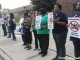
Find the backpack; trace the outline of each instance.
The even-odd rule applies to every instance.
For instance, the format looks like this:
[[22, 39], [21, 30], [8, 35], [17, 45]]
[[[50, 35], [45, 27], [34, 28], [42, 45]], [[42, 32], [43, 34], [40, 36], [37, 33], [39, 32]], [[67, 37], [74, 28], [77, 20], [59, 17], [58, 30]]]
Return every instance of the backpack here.
[[14, 23], [13, 19], [10, 19], [9, 23], [10, 25], [10, 29], [16, 29], [16, 23]]

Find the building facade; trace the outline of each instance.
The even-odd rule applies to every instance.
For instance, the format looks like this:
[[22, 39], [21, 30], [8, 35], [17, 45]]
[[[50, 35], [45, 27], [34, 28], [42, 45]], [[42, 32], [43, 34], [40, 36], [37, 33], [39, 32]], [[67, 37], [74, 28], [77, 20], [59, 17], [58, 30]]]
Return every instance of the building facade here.
[[[62, 11], [66, 13], [68, 16], [69, 17], [73, 16], [73, 12], [74, 13], [77, 2], [80, 1], [80, 0], [57, 0], [57, 3], [61, 4], [63, 8]], [[19, 21], [22, 16], [23, 13], [25, 13], [23, 12], [27, 10], [28, 11], [32, 10], [34, 6], [35, 5], [26, 5], [28, 6], [24, 6], [17, 8], [13, 9], [6, 13], [4, 11], [3, 14], [14, 13], [15, 15], [16, 21]]]
[[73, 16], [74, 10], [75, 12], [75, 7], [78, 1], [80, 1], [80, 0], [56, 0], [58, 1], [56, 2], [61, 4], [63, 8], [63, 12], [65, 12], [69, 17]]

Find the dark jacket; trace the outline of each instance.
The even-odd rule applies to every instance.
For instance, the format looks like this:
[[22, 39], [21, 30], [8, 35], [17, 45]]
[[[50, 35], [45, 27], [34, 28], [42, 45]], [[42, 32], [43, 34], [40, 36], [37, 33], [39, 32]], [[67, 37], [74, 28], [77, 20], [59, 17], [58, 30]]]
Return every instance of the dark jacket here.
[[9, 24], [11, 26], [9, 26], [11, 30], [15, 30], [16, 28], [16, 24], [14, 20], [15, 19], [10, 19]]

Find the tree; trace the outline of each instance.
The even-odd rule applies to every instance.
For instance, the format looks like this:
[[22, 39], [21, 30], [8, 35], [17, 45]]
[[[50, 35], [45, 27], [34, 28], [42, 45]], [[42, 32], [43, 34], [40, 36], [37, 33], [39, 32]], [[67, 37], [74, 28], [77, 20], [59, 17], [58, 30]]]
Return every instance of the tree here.
[[11, 9], [4, 8], [3, 10], [2, 8], [2, 11], [7, 12]]
[[53, 7], [57, 0], [31, 0], [32, 4], [36, 6], [33, 7], [35, 8], [33, 9], [38, 11], [40, 8], [44, 8], [48, 11], [51, 11]]

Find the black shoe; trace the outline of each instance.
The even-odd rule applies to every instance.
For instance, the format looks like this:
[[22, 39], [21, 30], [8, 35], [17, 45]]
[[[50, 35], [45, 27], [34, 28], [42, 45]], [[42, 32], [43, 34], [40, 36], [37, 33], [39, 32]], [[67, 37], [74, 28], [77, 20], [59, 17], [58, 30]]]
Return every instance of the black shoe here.
[[27, 46], [25, 47], [23, 48], [25, 49], [29, 47]]
[[41, 51], [39, 48], [38, 51]]
[[58, 60], [58, 57], [56, 57], [51, 60]]
[[4, 35], [4, 36], [8, 36], [6, 35], [8, 34]]
[[38, 54], [40, 55], [44, 53], [40, 52]]
[[40, 56], [44, 57], [48, 54], [43, 54]]
[[31, 47], [26, 50], [31, 50], [33, 48]]
[[8, 36], [7, 38], [12, 38]]
[[28, 44], [23, 44], [21, 45], [26, 46]]
[[11, 39], [15, 41], [17, 40], [15, 39]]
[[35, 48], [34, 51], [39, 49]]

